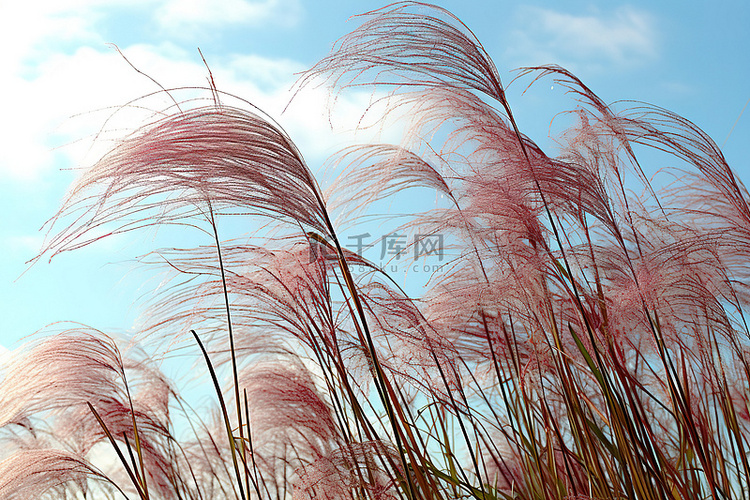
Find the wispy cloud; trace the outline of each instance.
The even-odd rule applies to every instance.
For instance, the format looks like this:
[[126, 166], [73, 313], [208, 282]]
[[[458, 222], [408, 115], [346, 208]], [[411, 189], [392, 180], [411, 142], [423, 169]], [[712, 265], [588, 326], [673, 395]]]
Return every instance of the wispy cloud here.
[[294, 81], [295, 75], [305, 70], [306, 66], [300, 62], [289, 59], [271, 59], [252, 54], [235, 54], [229, 58], [228, 62], [223, 68], [232, 80], [252, 82], [260, 87], [271, 88], [288, 88]]
[[624, 5], [611, 12], [597, 12], [581, 15], [536, 7], [524, 6], [517, 11], [515, 25], [521, 27], [511, 32], [506, 56], [517, 65], [547, 64], [552, 63], [563, 65], [575, 71], [588, 70], [600, 71], [632, 67], [654, 59], [658, 54], [657, 32], [654, 18], [648, 12]]
[[203, 0], [167, 0], [156, 12], [155, 20], [163, 27], [174, 33], [178, 33], [186, 29], [193, 30], [199, 26], [208, 27], [231, 24], [246, 24], [252, 26], [257, 26], [270, 23], [276, 25], [292, 26], [299, 22], [301, 14], [301, 7], [298, 0], [223, 0], [219, 1]]
[[[5, 2], [0, 5], [0, 40], [4, 49], [0, 54], [0, 64], [5, 69], [3, 118], [0, 122], [0, 178], [30, 182], [38, 179], [53, 168], [80, 163], [83, 154], [88, 153], [87, 161], [95, 160], [97, 150], [89, 151], [92, 135], [116, 108], [142, 95], [156, 91], [158, 87], [135, 71], [114, 50], [108, 49], [105, 42], [118, 42], [104, 38], [102, 28], [116, 21], [117, 6], [122, 7], [127, 0], [65, 0], [53, 2], [42, 1], [32, 3]], [[218, 2], [206, 0], [136, 0], [135, 4], [149, 9], [138, 9], [154, 23], [181, 30], [186, 36], [218, 23], [256, 25], [278, 19], [286, 23], [295, 22], [300, 10], [298, 0], [229, 0]], [[120, 47], [126, 55], [142, 72], [153, 76], [165, 87], [206, 85], [206, 70], [197, 53], [187, 51], [173, 43], [152, 43]], [[281, 87], [287, 89], [293, 81], [292, 73], [303, 68], [293, 61], [270, 60], [249, 53], [226, 58], [223, 68], [212, 64], [212, 70], [228, 76], [220, 82], [228, 90], [235, 90], [233, 84], [245, 80], [255, 91], [245, 98], [277, 101]], [[109, 128], [121, 126], [120, 134], [139, 123], [122, 119], [129, 113], [118, 111], [119, 121], [109, 123]], [[81, 142], [60, 151], [53, 149], [77, 140]], [[103, 113], [91, 113], [104, 108]]]
[[[0, 151], [0, 174], [19, 180], [33, 180], [55, 166], [70, 166], [61, 154], [81, 154], [92, 143], [88, 139], [114, 110], [113, 106], [122, 105], [136, 97], [157, 90], [151, 82], [139, 75], [115, 52], [102, 44], [99, 49], [85, 46], [77, 49], [72, 54], [52, 53], [36, 65], [34, 77], [11, 76], [6, 83], [6, 91], [13, 97], [4, 104], [4, 120], [0, 122], [0, 135], [7, 143]], [[199, 66], [174, 57], [178, 51], [168, 46], [133, 46], [127, 51], [147, 69], [159, 68], [164, 75], [168, 75], [176, 81], [201, 84], [203, 74]], [[60, 150], [54, 149], [80, 139], [82, 143]], [[100, 109], [105, 109], [103, 113], [91, 113]]]

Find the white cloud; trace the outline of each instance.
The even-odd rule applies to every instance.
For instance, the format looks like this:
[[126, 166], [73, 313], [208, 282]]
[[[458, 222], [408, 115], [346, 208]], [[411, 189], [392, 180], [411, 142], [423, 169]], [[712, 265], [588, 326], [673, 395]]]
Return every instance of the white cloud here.
[[161, 3], [166, 0], [37, 0], [33, 2], [16, 2], [6, 1], [0, 2], [0, 42], [3, 49], [0, 53], [0, 60], [5, 70], [14, 73], [33, 70], [33, 66], [36, 62], [43, 61], [49, 55], [63, 51], [66, 44], [90, 44], [105, 43], [98, 32], [107, 10], [125, 6], [129, 8], [156, 3]]
[[159, 24], [173, 33], [179, 33], [187, 29], [193, 29], [197, 26], [215, 26], [221, 24], [237, 24], [241, 23], [256, 26], [267, 23], [278, 25], [292, 26], [299, 21], [301, 7], [297, 0], [167, 0], [156, 12], [156, 19]]
[[[107, 47], [100, 26], [109, 22], [107, 6], [123, 6], [128, 0], [68, 0], [60, 2], [17, 3], [0, 6], [0, 36], [6, 48], [0, 55], [0, 60], [10, 71], [4, 83], [4, 116], [0, 123], [0, 178], [32, 184], [57, 169], [85, 167], [96, 160], [119, 138], [153, 116], [155, 110], [170, 110], [171, 101], [147, 75], [166, 88], [206, 86], [208, 73], [196, 50], [183, 48], [174, 43], [138, 44], [121, 47], [123, 54], [142, 74], [133, 69], [117, 51]], [[352, 141], [362, 113], [371, 105], [370, 91], [349, 92], [335, 99], [335, 109], [329, 109], [332, 102], [325, 88], [307, 88], [287, 107], [292, 96], [290, 89], [304, 65], [291, 59], [271, 59], [248, 53], [234, 53], [209, 63], [218, 88], [247, 100], [267, 112], [282, 124], [314, 168], [340, 147]], [[283, 12], [289, 20], [298, 10], [297, 0], [230, 0], [214, 3], [201, 0], [137, 0], [139, 5], [153, 6], [154, 20], [171, 26], [231, 22], [265, 22]], [[209, 91], [183, 90], [172, 93], [178, 101], [199, 97], [210, 100]], [[10, 23], [2, 14], [13, 14], [17, 23]], [[362, 139], [373, 137], [373, 130], [359, 134]], [[127, 104], [145, 95], [156, 93], [152, 97]]]
[[[0, 176], [18, 180], [34, 180], [55, 162], [51, 147], [59, 144], [51, 139], [57, 126], [68, 116], [93, 108], [81, 107], [80, 97], [87, 96], [96, 85], [89, 79], [98, 75], [96, 69], [75, 74], [76, 67], [66, 67], [69, 61], [81, 58], [87, 46], [105, 46], [96, 29], [100, 16], [95, 9], [104, 4], [104, 0], [73, 0], [51, 1], [41, 0], [37, 2], [0, 2], [0, 64], [6, 71], [3, 80], [3, 118], [0, 122]], [[63, 51], [81, 47], [74, 56], [66, 55]]]
[[[0, 149], [0, 173], [17, 180], [34, 181], [55, 167], [83, 167], [98, 159], [111, 145], [111, 141], [122, 137], [159, 111], [175, 112], [171, 98], [146, 76], [138, 73], [115, 51], [83, 47], [70, 54], [54, 54], [38, 66], [39, 76], [32, 80], [16, 81], [12, 93], [16, 97], [5, 105], [12, 120], [0, 121], [0, 136], [8, 140], [9, 147]], [[210, 64], [218, 89], [253, 103], [279, 121], [298, 144], [304, 155], [319, 162], [352, 137], [351, 130], [357, 126], [362, 112], [369, 106], [370, 92], [351, 92], [337, 99], [333, 120], [327, 109], [328, 94], [325, 88], [306, 88], [287, 109], [297, 72], [305, 67], [292, 60], [273, 60], [254, 55], [229, 56], [226, 63]], [[198, 98], [186, 106], [195, 106], [210, 100], [210, 92], [196, 88], [207, 86], [207, 71], [197, 52], [191, 54], [171, 44], [123, 46], [122, 52], [133, 65], [168, 89], [186, 87], [171, 93], [178, 102]], [[224, 97], [227, 104], [246, 105], [229, 97]], [[155, 94], [148, 98], [137, 99], [148, 94]]]
[[229, 63], [223, 68], [231, 74], [227, 75], [237, 81], [249, 81], [266, 88], [289, 88], [294, 81], [296, 74], [307, 69], [304, 65], [296, 61], [288, 59], [270, 59], [251, 54], [236, 54], [229, 58]]
[[[31, 183], [55, 167], [68, 167], [83, 160], [94, 161], [107, 142], [98, 141], [101, 146], [89, 152], [91, 137], [119, 106], [148, 93], [158, 91], [158, 86], [132, 69], [116, 51], [107, 48], [101, 32], [102, 25], [109, 21], [110, 9], [134, 4], [128, 0], [63, 0], [58, 2], [42, 0], [38, 2], [0, 2], [0, 42], [4, 48], [0, 55], [0, 65], [5, 68], [3, 118], [0, 123], [0, 177]], [[230, 0], [219, 2], [192, 0], [136, 0], [135, 5], [153, 6], [154, 21], [181, 28], [186, 37], [198, 27], [223, 22], [261, 23], [286, 12], [286, 21], [293, 20], [299, 11], [297, 0], [268, 0], [260, 1]], [[207, 72], [197, 53], [186, 51], [173, 44], [165, 43], [158, 45], [134, 45], [122, 48], [127, 58], [144, 73], [153, 77], [165, 87], [205, 86]], [[229, 77], [223, 82], [231, 86], [232, 80], [246, 80], [273, 95], [281, 85], [290, 86], [293, 80], [291, 73], [303, 69], [292, 61], [274, 61], [250, 55], [236, 55], [226, 67]], [[116, 112], [115, 120], [106, 122], [109, 129], [121, 127], [114, 135], [133, 128], [148, 112], [138, 112], [132, 107]], [[153, 109], [162, 109], [169, 105], [168, 97], [162, 97], [138, 103]], [[62, 149], [67, 156], [61, 156], [55, 148], [80, 139], [77, 144]], [[212, 70], [221, 73], [221, 68], [212, 65]], [[178, 98], [191, 97], [183, 91]]]
[[[8, 141], [7, 147], [0, 148], [0, 171], [16, 179], [34, 180], [61, 159], [53, 148], [81, 139], [81, 143], [61, 150], [69, 155], [74, 151], [77, 161], [92, 142], [87, 138], [98, 132], [99, 128], [115, 110], [114, 106], [122, 105], [135, 98], [159, 90], [156, 85], [133, 70], [117, 52], [108, 49], [98, 50], [88, 47], [81, 47], [71, 54], [51, 54], [37, 66], [37, 75], [34, 79], [10, 78], [8, 93], [12, 98], [5, 103], [6, 119], [0, 122], [0, 136]], [[135, 46], [127, 50], [128, 58], [133, 58], [145, 73], [155, 73], [157, 67], [165, 80], [163, 85], [201, 85], [203, 73], [197, 63], [184, 63], [179, 51], [170, 46]], [[108, 127], [131, 126], [123, 123], [123, 117], [137, 114], [143, 117], [148, 113], [133, 113], [134, 107], [127, 112], [120, 112]]]
[[638, 65], [657, 56], [657, 39], [654, 19], [647, 12], [628, 6], [620, 7], [610, 14], [597, 13], [586, 15], [576, 15], [543, 8], [524, 6], [518, 10], [516, 24], [521, 27], [512, 32], [506, 54], [516, 65], [559, 64], [572, 69], [608, 70]]

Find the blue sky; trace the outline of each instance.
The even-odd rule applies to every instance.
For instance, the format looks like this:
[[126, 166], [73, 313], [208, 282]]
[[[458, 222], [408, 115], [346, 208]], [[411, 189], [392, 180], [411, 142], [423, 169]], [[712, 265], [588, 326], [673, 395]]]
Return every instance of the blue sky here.
[[[208, 75], [196, 48], [200, 46], [220, 89], [247, 98], [280, 120], [314, 169], [352, 136], [345, 131], [354, 126], [370, 95], [356, 91], [338, 98], [330, 124], [325, 89], [313, 89], [299, 96], [282, 116], [295, 75], [326, 55], [333, 42], [358, 24], [351, 16], [384, 5], [375, 1], [247, 0], [64, 0], [0, 3], [0, 64], [4, 97], [0, 134], [0, 245], [0, 344], [10, 348], [21, 338], [55, 321], [79, 321], [103, 329], [129, 330], [139, 311], [132, 303], [153, 285], [129, 261], [154, 247], [154, 236], [133, 235], [104, 241], [79, 251], [40, 262], [27, 271], [25, 262], [39, 252], [45, 235], [38, 229], [55, 212], [78, 168], [90, 164], [107, 149], [107, 141], [136, 126], [145, 114], [136, 110], [119, 110], [96, 142], [92, 138], [119, 106], [158, 89], [152, 81], [135, 71], [109, 44], [116, 44], [134, 66], [166, 87], [204, 86]], [[623, 99], [643, 100], [671, 109], [702, 126], [723, 148], [728, 159], [743, 181], [750, 182], [750, 111], [739, 117], [750, 96], [750, 6], [745, 2], [583, 2], [445, 1], [436, 3], [452, 11], [472, 29], [494, 59], [507, 85], [518, 66], [553, 63], [568, 67], [607, 102]], [[521, 97], [520, 84], [509, 89], [509, 99], [523, 131], [544, 145], [554, 110], [568, 102], [549, 84]], [[156, 108], [165, 102], [163, 95], [143, 103]]]

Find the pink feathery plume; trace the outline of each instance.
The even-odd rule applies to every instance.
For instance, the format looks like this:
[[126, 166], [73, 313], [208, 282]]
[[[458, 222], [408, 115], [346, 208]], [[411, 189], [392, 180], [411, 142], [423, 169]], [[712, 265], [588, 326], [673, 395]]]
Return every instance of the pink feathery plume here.
[[[178, 222], [208, 211], [211, 207], [263, 214], [304, 225], [324, 235], [330, 232], [321, 196], [315, 180], [296, 147], [282, 130], [268, 119], [250, 111], [223, 106], [198, 108], [170, 116], [140, 130], [120, 143], [100, 160], [75, 184], [57, 215], [50, 221], [53, 226], [64, 218], [73, 218], [73, 222], [51, 238], [43, 252], [52, 254], [81, 247], [105, 236], [159, 223]], [[105, 229], [110, 222], [116, 224], [115, 229]]]
[[750, 225], [750, 207], [748, 206], [747, 191], [727, 163], [725, 158], [718, 146], [705, 132], [689, 120], [663, 108], [646, 103], [636, 103], [616, 118], [616, 126], [622, 130], [626, 138], [636, 144], [643, 144], [666, 152], [682, 160], [699, 171], [706, 181], [721, 193], [721, 197], [732, 209], [734, 213], [741, 216], [746, 225]]
[[417, 302], [405, 296], [402, 292], [387, 284], [375, 281], [361, 287], [361, 294], [363, 303], [371, 318], [370, 322], [378, 356], [385, 370], [397, 380], [401, 391], [408, 394], [416, 389], [422, 394], [444, 395], [448, 387], [453, 388], [459, 384], [457, 367], [460, 354], [454, 347], [455, 337], [441, 336], [424, 317]]
[[123, 396], [123, 390], [120, 383], [124, 374], [124, 368], [117, 347], [112, 339], [100, 332], [93, 333], [82, 328], [47, 338], [33, 345], [21, 354], [11, 357], [3, 371], [4, 376], [0, 384], [0, 426], [15, 422], [44, 410], [65, 410], [76, 404], [82, 404], [102, 395]]
[[346, 163], [346, 167], [326, 191], [326, 198], [332, 210], [341, 208], [349, 219], [353, 213], [366, 210], [370, 204], [393, 195], [405, 189], [416, 187], [427, 187], [450, 196], [451, 191], [447, 180], [440, 171], [427, 160], [406, 148], [388, 144], [367, 144], [346, 148], [337, 154], [336, 163]]
[[[458, 87], [482, 92], [500, 101], [504, 101], [504, 91], [496, 68], [490, 57], [472, 32], [457, 18], [442, 8], [418, 2], [399, 2], [362, 15], [364, 22], [356, 29], [338, 41], [331, 54], [323, 59], [304, 75], [300, 81], [301, 87], [319, 76], [327, 77], [336, 84], [349, 85], [405, 85]], [[377, 75], [373, 81], [364, 76], [374, 69]], [[346, 74], [352, 75], [350, 81], [342, 81]]]
[[[21, 500], [46, 498], [51, 492], [55, 492], [55, 498], [68, 498], [68, 494], [87, 493], [87, 480], [93, 478], [101, 481], [104, 487], [104, 483], [110, 483], [109, 479], [80, 456], [63, 450], [51, 449], [30, 449], [17, 452], [0, 462], [0, 498], [7, 500]], [[111, 484], [113, 490], [120, 489]]]
[[355, 490], [366, 490], [370, 498], [378, 500], [389, 500], [397, 498], [395, 485], [382, 468], [381, 462], [377, 457], [388, 455], [395, 461], [397, 453], [382, 442], [350, 443], [332, 451], [327, 455], [318, 457], [314, 462], [297, 471], [300, 479], [294, 489], [293, 500], [318, 499], [335, 500], [349, 498]]
[[409, 130], [415, 137], [430, 137], [444, 129], [448, 134], [438, 156], [449, 164], [460, 182], [450, 184], [454, 194], [460, 200], [463, 193], [462, 186], [492, 190], [487, 196], [492, 199], [499, 190], [494, 184], [501, 184], [505, 191], [517, 193], [517, 198], [528, 206], [541, 205], [541, 194], [550, 208], [571, 211], [573, 206], [602, 218], [606, 212], [606, 198], [598, 174], [584, 165], [549, 158], [538, 145], [526, 136], [519, 135], [503, 115], [472, 93], [462, 89], [432, 88], [403, 95], [402, 105], [409, 105], [413, 123]]
[[268, 480], [275, 481], [287, 476], [301, 466], [327, 454], [338, 440], [338, 432], [331, 409], [318, 391], [312, 375], [299, 359], [292, 356], [282, 356], [274, 358], [268, 358], [251, 364], [240, 373], [239, 383], [242, 391], [247, 391], [247, 402], [249, 406], [249, 434], [252, 439], [254, 456], [246, 459], [255, 462]]
[[[112, 436], [119, 440], [126, 436], [131, 444], [136, 442], [133, 420], [137, 421], [140, 444], [151, 488], [164, 494], [164, 498], [170, 498], [171, 485], [169, 478], [173, 475], [169, 441], [171, 437], [169, 427], [168, 402], [171, 391], [163, 377], [155, 377], [152, 370], [142, 370], [139, 362], [124, 362], [114, 340], [101, 332], [78, 328], [44, 339], [13, 357], [4, 367], [4, 376], [0, 385], [0, 427], [16, 424], [22, 424], [30, 419], [44, 419], [59, 442], [81, 456], [86, 456], [98, 442], [108, 442], [108, 436], [90, 410], [89, 404], [95, 409]], [[126, 381], [126, 365], [130, 375], [141, 373], [143, 380]], [[139, 400], [140, 386], [145, 384], [144, 401]]]
[[[297, 338], [310, 345], [312, 336], [326, 343], [331, 341], [334, 322], [327, 274], [334, 257], [323, 252], [314, 253], [307, 241], [297, 238], [279, 243], [279, 248], [273, 250], [231, 242], [223, 246], [226, 285], [232, 304], [232, 318], [234, 329], [238, 332], [236, 348], [243, 358], [258, 354], [282, 353], [290, 349], [283, 343]], [[151, 255], [155, 263], [167, 263], [170, 277], [149, 308], [144, 331], [148, 334], [173, 336], [196, 326], [204, 333], [221, 333], [226, 321], [224, 303], [224, 285], [218, 264], [215, 259], [215, 250], [210, 247], [200, 247], [195, 249], [167, 250]], [[222, 363], [227, 357], [221, 356], [214, 361]]]

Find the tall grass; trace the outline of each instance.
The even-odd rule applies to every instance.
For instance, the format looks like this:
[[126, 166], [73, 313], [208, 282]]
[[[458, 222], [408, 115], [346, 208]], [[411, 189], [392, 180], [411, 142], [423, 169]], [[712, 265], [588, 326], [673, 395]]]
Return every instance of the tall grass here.
[[[0, 412], [5, 459], [0, 464], [0, 498], [118, 498], [163, 499], [253, 498], [496, 499], [603, 498], [749, 498], [750, 346], [744, 312], [750, 298], [750, 212], [747, 193], [712, 140], [692, 122], [654, 105], [631, 102], [609, 107], [569, 71], [554, 66], [526, 68], [520, 72], [531, 83], [551, 79], [577, 100], [553, 158], [520, 132], [493, 61], [467, 27], [443, 9], [407, 1], [374, 11], [298, 82], [301, 87], [325, 79], [339, 90], [364, 85], [387, 91], [385, 119], [402, 115], [411, 126], [401, 145], [367, 144], [346, 148], [337, 160], [346, 166], [329, 193], [323, 193], [299, 151], [281, 127], [258, 110], [224, 105], [213, 88], [214, 103], [161, 117], [120, 142], [76, 183], [52, 223], [53, 234], [42, 256], [73, 250], [111, 234], [164, 224], [190, 225], [206, 231], [205, 247], [158, 250], [144, 259], [170, 273], [153, 299], [141, 336], [188, 350], [216, 394], [213, 410], [192, 409], [185, 394], [158, 370], [150, 353], [84, 326], [39, 339], [12, 356], [3, 369]], [[420, 298], [409, 297], [379, 266], [343, 245], [331, 214], [362, 210], [414, 187], [433, 189], [445, 203], [410, 218], [401, 231], [442, 237], [451, 245], [450, 259]], [[218, 221], [241, 214], [262, 217], [274, 237], [223, 241]], [[667, 189], [651, 188], [647, 176], [656, 169], [638, 159], [652, 149], [682, 166]], [[336, 197], [349, 203], [343, 210], [331, 206]]]

